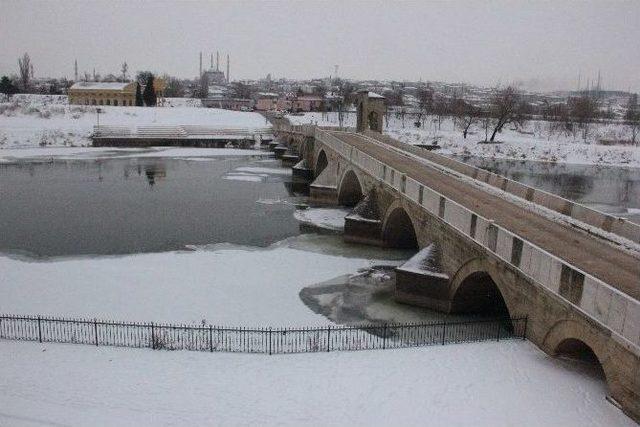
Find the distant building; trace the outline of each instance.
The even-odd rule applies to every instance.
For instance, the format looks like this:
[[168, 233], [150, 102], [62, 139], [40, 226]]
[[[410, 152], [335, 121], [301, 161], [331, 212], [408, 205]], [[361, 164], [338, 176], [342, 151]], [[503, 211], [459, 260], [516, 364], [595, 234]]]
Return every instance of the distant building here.
[[260, 111], [267, 111], [276, 110], [278, 106], [278, 101], [279, 95], [276, 93], [259, 93], [257, 96], [255, 108]]
[[215, 69], [211, 69], [203, 72], [203, 76], [209, 84], [216, 84], [221, 85], [227, 83], [227, 79], [224, 72]]
[[131, 106], [135, 105], [136, 82], [123, 83], [101, 82], [78, 82], [71, 86], [68, 91], [69, 104], [85, 105]]
[[292, 109], [297, 112], [302, 111], [307, 112], [316, 111], [320, 111], [322, 108], [324, 100], [323, 97], [308, 95], [310, 96], [304, 95], [296, 98], [293, 102]]

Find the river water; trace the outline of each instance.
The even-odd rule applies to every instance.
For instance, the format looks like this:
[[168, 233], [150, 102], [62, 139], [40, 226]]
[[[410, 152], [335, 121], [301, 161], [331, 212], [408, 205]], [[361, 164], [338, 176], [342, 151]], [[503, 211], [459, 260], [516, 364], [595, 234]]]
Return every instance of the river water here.
[[177, 250], [185, 246], [226, 242], [236, 244], [265, 247], [275, 242], [299, 233], [298, 225], [292, 215], [296, 197], [289, 185], [290, 171], [281, 167], [278, 161], [255, 158], [217, 158], [206, 161], [144, 158], [81, 160], [58, 160], [50, 162], [24, 162], [0, 165], [0, 252], [17, 252], [39, 257], [86, 255], [106, 255]]
[[525, 161], [483, 158], [470, 156], [460, 156], [456, 158], [469, 164], [507, 177], [527, 185], [538, 188], [585, 205], [603, 212], [626, 218], [640, 224], [640, 168], [567, 164], [532, 161]]

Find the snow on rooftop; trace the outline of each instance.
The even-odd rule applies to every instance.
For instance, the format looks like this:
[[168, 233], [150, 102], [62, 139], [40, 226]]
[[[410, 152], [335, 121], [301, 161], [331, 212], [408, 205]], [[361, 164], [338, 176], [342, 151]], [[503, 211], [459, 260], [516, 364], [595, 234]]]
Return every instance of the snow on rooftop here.
[[368, 93], [368, 97], [370, 98], [379, 99], [384, 99], [385, 97], [381, 95], [374, 92], [369, 91]]
[[104, 89], [115, 90], [122, 90], [126, 88], [131, 82], [123, 82], [125, 83], [119, 82], [79, 82], [72, 85], [71, 89], [99, 89], [106, 90]]

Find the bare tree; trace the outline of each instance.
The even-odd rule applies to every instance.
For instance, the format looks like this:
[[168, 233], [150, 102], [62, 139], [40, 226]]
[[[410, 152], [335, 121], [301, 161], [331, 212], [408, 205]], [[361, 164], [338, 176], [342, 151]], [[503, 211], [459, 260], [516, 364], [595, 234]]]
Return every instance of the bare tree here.
[[632, 136], [632, 144], [635, 145], [637, 144], [637, 136], [640, 130], [640, 107], [638, 104], [638, 94], [634, 94], [630, 97], [625, 116], [625, 118], [631, 130]]
[[126, 61], [124, 61], [121, 67], [122, 79], [123, 82], [126, 82], [127, 75], [128, 69], [128, 65]]
[[514, 123], [521, 126], [525, 121], [522, 113], [524, 108], [521, 97], [516, 88], [509, 86], [504, 89], [497, 91], [492, 98], [490, 112], [494, 122], [493, 130], [490, 141], [493, 142], [497, 133], [501, 132], [504, 126], [510, 123]]
[[438, 125], [438, 131], [441, 127], [442, 118], [449, 113], [449, 107], [446, 99], [440, 96], [436, 96], [433, 101], [432, 112], [436, 117]]
[[429, 86], [422, 88], [418, 89], [417, 94], [417, 98], [419, 106], [419, 112], [416, 120], [420, 122], [422, 127], [424, 127], [424, 122], [428, 116], [432, 113], [433, 109], [433, 91]]
[[462, 130], [464, 139], [466, 139], [470, 127], [479, 121], [481, 117], [481, 111], [476, 107], [460, 98], [453, 98], [451, 105], [451, 112], [456, 121], [457, 126]]
[[231, 84], [231, 89], [233, 96], [237, 98], [248, 99], [252, 97], [253, 93], [252, 87], [248, 85], [241, 82], [235, 82]]
[[578, 98], [574, 98], [570, 99], [569, 104], [570, 115], [573, 121], [582, 131], [583, 140], [586, 140], [588, 134], [590, 122], [598, 116], [598, 101], [594, 98], [586, 95]]
[[27, 90], [29, 86], [31, 78], [33, 77], [33, 66], [30, 57], [28, 53], [24, 53], [22, 57], [18, 58], [19, 72], [20, 83], [21, 83], [23, 90]]

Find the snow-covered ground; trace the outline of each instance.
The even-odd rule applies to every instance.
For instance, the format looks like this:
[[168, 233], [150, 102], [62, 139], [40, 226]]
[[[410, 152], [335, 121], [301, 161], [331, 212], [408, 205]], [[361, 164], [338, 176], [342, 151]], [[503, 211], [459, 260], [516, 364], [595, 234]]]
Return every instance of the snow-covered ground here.
[[[610, 124], [606, 125], [597, 124], [590, 125], [587, 140], [583, 140], [579, 130], [575, 135], [552, 131], [552, 123], [541, 121], [530, 121], [523, 128], [516, 130], [509, 124], [496, 138], [501, 144], [477, 144], [484, 139], [484, 130], [478, 126], [472, 127], [466, 140], [462, 137], [462, 130], [455, 128], [452, 119], [444, 119], [439, 128], [435, 119], [431, 118], [425, 121], [425, 127], [415, 128], [412, 118], [406, 118], [403, 124], [401, 119], [392, 115], [385, 130], [388, 135], [410, 144], [431, 144], [436, 141], [442, 147], [437, 153], [460, 155], [472, 155], [490, 158], [499, 158], [523, 160], [533, 160], [582, 164], [617, 165], [621, 166], [640, 167], [640, 146], [618, 145], [602, 145], [597, 142], [601, 140], [613, 140], [626, 141], [630, 140], [630, 131], [627, 126]], [[313, 123], [322, 126], [339, 126], [337, 113], [307, 113], [302, 116], [287, 116], [292, 123], [297, 124]], [[346, 114], [343, 126], [355, 126], [355, 114]]]
[[[91, 142], [89, 136], [97, 122], [96, 106], [69, 105], [66, 96], [50, 95], [15, 95], [10, 99], [0, 103], [0, 152], [7, 148], [53, 146], [89, 146]], [[198, 125], [227, 128], [263, 128], [269, 125], [261, 115], [257, 113], [193, 107], [193, 99], [169, 98], [165, 106], [154, 108], [101, 106], [100, 125], [128, 126], [157, 124], [162, 125]]]
[[586, 367], [548, 357], [527, 341], [491, 342], [411, 349], [273, 356], [242, 354], [216, 354], [179, 351], [154, 351], [146, 349], [126, 349], [58, 344], [46, 344], [0, 341], [0, 425], [15, 426], [51, 425], [62, 426], [252, 425], [473, 426], [631, 426], [635, 424], [605, 399], [605, 384]]

